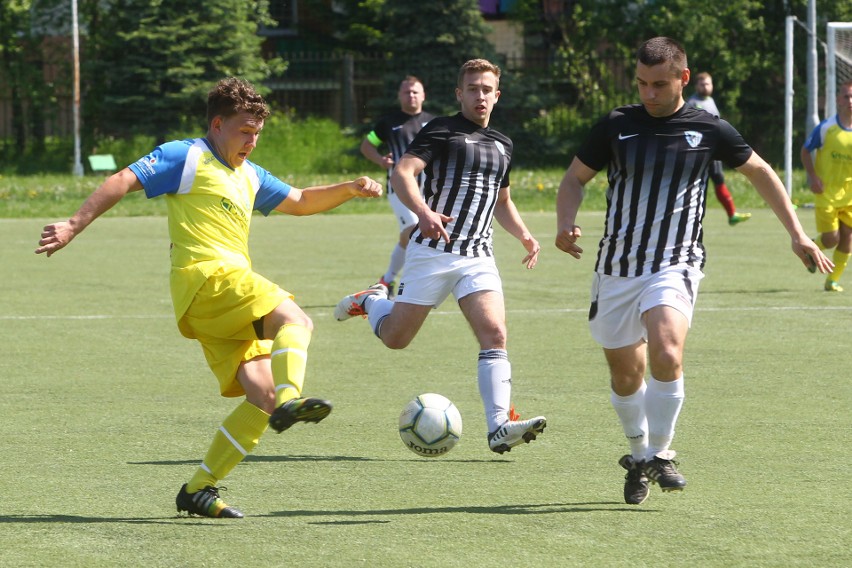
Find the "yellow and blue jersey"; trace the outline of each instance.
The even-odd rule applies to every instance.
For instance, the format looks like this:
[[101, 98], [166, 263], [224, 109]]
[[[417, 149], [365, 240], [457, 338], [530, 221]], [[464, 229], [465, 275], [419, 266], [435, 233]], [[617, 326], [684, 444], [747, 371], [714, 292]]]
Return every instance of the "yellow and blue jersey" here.
[[821, 122], [812, 132], [803, 146], [809, 151], [816, 151], [815, 168], [817, 174], [823, 182], [823, 194], [815, 194], [815, 203], [817, 207], [845, 207], [852, 206], [852, 130], [844, 128], [838, 121], [836, 116]]
[[192, 301], [195, 294], [210, 275], [223, 266], [252, 267], [248, 251], [249, 230], [253, 210], [269, 215], [287, 196], [292, 188], [261, 167], [247, 160], [239, 168], [233, 169], [219, 157], [204, 138], [167, 142], [129, 166], [140, 181], [148, 198], [163, 196], [167, 199], [169, 230], [171, 245], [171, 290], [176, 316], [179, 320]]

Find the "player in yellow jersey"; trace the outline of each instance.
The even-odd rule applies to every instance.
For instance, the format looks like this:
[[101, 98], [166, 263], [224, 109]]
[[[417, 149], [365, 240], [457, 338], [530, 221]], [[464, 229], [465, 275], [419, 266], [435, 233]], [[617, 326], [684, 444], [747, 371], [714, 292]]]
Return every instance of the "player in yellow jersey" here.
[[[836, 103], [837, 114], [819, 124], [809, 136], [801, 150], [801, 160], [807, 172], [810, 189], [815, 195], [816, 228], [819, 234], [815, 241], [822, 250], [833, 249], [834, 270], [827, 276], [824, 286], [825, 291], [842, 292], [839, 280], [852, 254], [852, 81], [847, 81], [839, 86]], [[812, 158], [811, 152], [816, 152], [816, 160]]]
[[181, 487], [176, 500], [177, 510], [208, 517], [242, 518], [244, 513], [222, 501], [216, 486], [255, 446], [269, 425], [279, 433], [298, 422], [320, 422], [333, 408], [327, 400], [301, 396], [313, 322], [294, 301], [294, 296], [253, 271], [247, 247], [253, 209], [267, 216], [273, 211], [294, 215], [307, 215], [329, 210], [354, 197], [379, 197], [382, 193], [381, 184], [367, 177], [336, 184], [298, 189], [287, 184], [249, 160], [270, 110], [251, 84], [234, 77], [221, 80], [207, 95], [207, 133], [204, 138], [165, 143], [100, 184], [70, 219], [44, 226], [36, 253], [51, 255], [69, 244], [80, 232], [129, 193], [143, 189], [149, 199], [161, 195], [167, 200], [171, 255], [170, 288], [178, 326], [184, 337], [198, 339], [223, 396], [246, 398], [221, 424], [205, 457], [189, 482]]

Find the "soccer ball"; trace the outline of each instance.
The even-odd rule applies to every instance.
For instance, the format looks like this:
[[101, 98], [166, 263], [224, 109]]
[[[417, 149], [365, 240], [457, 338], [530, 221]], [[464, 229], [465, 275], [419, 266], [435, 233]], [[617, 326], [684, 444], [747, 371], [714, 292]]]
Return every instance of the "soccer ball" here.
[[462, 433], [462, 419], [456, 406], [449, 399], [439, 394], [428, 393], [420, 395], [408, 403], [403, 410], [399, 418], [399, 435], [407, 448], [418, 455], [425, 457], [435, 457], [443, 455], [449, 452], [459, 440]]

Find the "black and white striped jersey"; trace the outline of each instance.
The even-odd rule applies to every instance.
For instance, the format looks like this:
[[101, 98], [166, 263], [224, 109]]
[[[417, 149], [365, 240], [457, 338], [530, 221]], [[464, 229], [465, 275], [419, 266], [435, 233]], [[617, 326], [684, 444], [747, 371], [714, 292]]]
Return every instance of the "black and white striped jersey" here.
[[434, 119], [416, 136], [406, 152], [425, 161], [424, 199], [432, 210], [454, 218], [446, 227], [451, 242], [424, 238], [417, 227], [412, 231], [412, 240], [435, 249], [466, 256], [493, 256], [492, 237], [493, 232], [492, 223], [499, 189], [509, 186], [513, 142], [505, 135], [489, 127], [484, 128], [458, 114]]
[[[410, 115], [399, 109], [380, 118], [374, 126], [373, 131], [378, 138], [386, 145], [394, 163], [398, 163], [409, 145], [419, 131], [435, 116], [425, 111], [414, 115]], [[393, 167], [387, 171], [387, 190], [389, 194], [394, 192], [390, 183]], [[422, 186], [422, 176], [419, 181]]]
[[588, 167], [598, 171], [608, 166], [608, 179], [606, 223], [595, 268], [598, 273], [626, 277], [658, 272], [663, 267], [682, 264], [703, 268], [705, 261], [702, 221], [705, 213], [708, 168], [713, 160], [720, 160], [733, 169], [745, 163], [753, 151], [729, 123], [704, 111], [685, 105], [671, 117], [659, 118], [650, 116], [642, 105], [637, 104], [616, 108], [594, 126], [576, 157]]

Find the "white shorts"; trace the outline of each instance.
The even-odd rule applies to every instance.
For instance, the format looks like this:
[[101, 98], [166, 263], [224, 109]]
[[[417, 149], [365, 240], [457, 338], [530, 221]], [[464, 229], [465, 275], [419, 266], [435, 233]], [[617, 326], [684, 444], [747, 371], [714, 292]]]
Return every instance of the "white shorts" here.
[[437, 307], [452, 293], [457, 301], [472, 293], [480, 291], [494, 291], [502, 294], [502, 282], [493, 257], [468, 257], [436, 250], [412, 241], [406, 249], [405, 272], [400, 283], [395, 302]]
[[388, 193], [388, 201], [391, 206], [399, 226], [399, 231], [401, 232], [407, 228], [411, 228], [418, 223], [418, 219], [416, 215], [403, 204], [395, 192]]
[[592, 285], [589, 324], [592, 336], [603, 348], [612, 349], [628, 346], [648, 338], [642, 315], [651, 308], [663, 305], [672, 307], [683, 313], [691, 325], [699, 284], [704, 275], [700, 270], [692, 267], [675, 266], [662, 269], [658, 272], [637, 277], [623, 277], [595, 274]]

